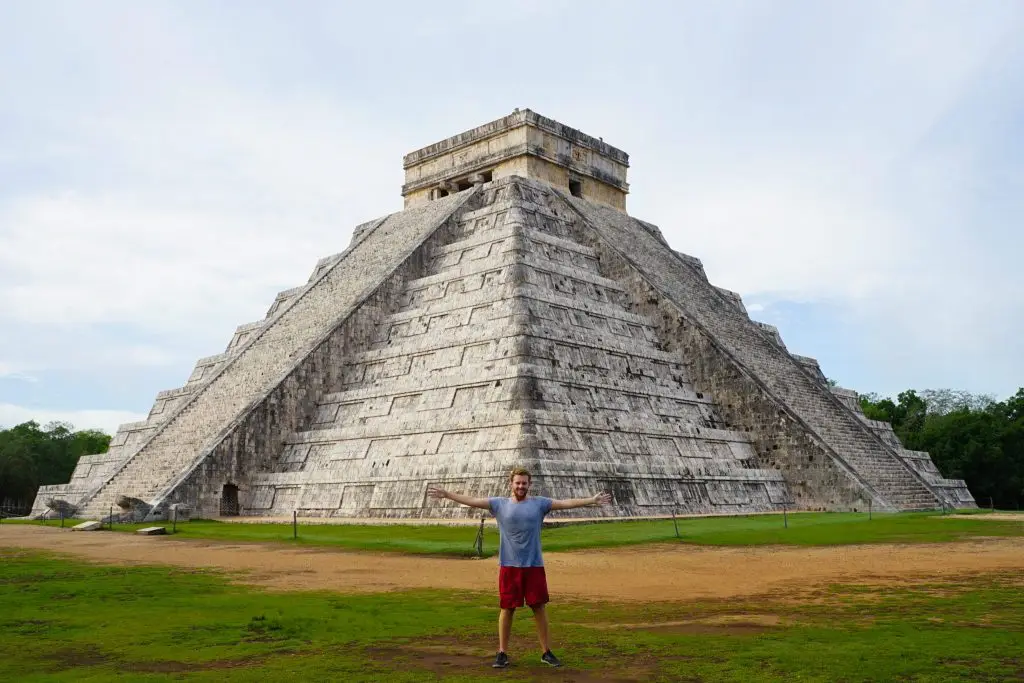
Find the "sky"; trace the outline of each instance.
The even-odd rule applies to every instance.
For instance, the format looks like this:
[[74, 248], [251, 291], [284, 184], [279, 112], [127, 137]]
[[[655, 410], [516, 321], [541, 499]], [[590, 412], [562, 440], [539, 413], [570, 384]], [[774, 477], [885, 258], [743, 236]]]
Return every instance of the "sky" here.
[[261, 319], [278, 291], [305, 283], [318, 258], [344, 250], [357, 224], [401, 209], [402, 154], [526, 107], [603, 139], [630, 154], [628, 211], [659, 226], [673, 248], [701, 259], [713, 284], [741, 293], [753, 318], [776, 325], [791, 352], [818, 358], [826, 375], [855, 390], [893, 396], [904, 389], [953, 388], [1005, 398], [1024, 385], [1024, 224], [1024, 2], [1003, 2], [734, 2], [386, 2], [23, 2], [0, 3], [0, 426], [55, 420], [113, 432], [119, 423], [143, 419], [158, 391], [184, 385], [197, 358], [222, 352], [237, 325]]

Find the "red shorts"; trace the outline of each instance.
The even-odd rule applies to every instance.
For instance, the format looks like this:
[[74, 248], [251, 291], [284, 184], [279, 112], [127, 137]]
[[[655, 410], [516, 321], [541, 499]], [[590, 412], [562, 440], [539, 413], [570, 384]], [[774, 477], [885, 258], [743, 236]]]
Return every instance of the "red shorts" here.
[[501, 566], [499, 573], [499, 585], [500, 605], [501, 609], [512, 609], [526, 605], [533, 607], [549, 603], [549, 598], [544, 567], [521, 567]]

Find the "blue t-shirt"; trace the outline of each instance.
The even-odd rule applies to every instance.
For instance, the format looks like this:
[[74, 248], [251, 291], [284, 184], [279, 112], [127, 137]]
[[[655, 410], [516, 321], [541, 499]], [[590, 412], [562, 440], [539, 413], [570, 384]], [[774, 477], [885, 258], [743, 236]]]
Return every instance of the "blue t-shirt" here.
[[523, 567], [538, 567], [543, 566], [540, 537], [542, 522], [545, 515], [551, 510], [552, 502], [550, 498], [529, 496], [523, 501], [518, 503], [508, 497], [495, 497], [489, 498], [490, 509], [498, 523], [500, 533], [499, 562], [500, 566]]

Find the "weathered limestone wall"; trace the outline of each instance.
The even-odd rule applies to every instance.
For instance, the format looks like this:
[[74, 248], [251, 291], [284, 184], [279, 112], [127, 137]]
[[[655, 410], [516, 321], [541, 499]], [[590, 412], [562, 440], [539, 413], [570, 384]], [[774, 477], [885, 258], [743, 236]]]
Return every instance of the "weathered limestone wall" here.
[[536, 157], [564, 167], [574, 172], [593, 179], [624, 194], [628, 187], [626, 180], [628, 161], [626, 154], [576, 130], [542, 117], [526, 120], [530, 123], [528, 140], [532, 152]]
[[441, 179], [451, 177], [454, 169], [469, 171], [502, 160], [510, 150], [526, 146], [528, 139], [525, 117], [510, 115], [406, 155], [403, 160], [403, 166], [406, 172], [406, 185], [412, 189], [418, 184], [435, 183]]
[[609, 206], [621, 211], [625, 211], [626, 195], [617, 187], [606, 183], [590, 175], [575, 171], [542, 158], [528, 156], [526, 177], [533, 178], [564, 189], [568, 192], [570, 179], [581, 182], [581, 196], [589, 201]]

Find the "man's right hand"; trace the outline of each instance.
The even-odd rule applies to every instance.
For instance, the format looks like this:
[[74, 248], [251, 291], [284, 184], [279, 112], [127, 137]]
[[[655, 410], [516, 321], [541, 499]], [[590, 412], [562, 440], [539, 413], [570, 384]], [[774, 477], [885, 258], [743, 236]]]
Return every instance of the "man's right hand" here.
[[436, 499], [447, 499], [449, 496], [448, 492], [444, 489], [435, 485], [428, 485], [427, 489], [427, 493], [429, 497]]

